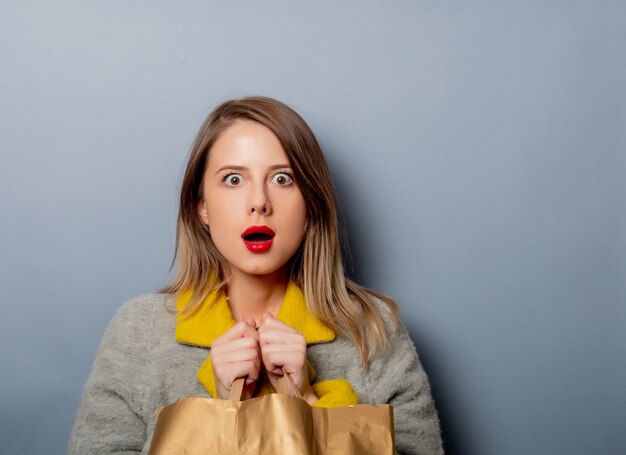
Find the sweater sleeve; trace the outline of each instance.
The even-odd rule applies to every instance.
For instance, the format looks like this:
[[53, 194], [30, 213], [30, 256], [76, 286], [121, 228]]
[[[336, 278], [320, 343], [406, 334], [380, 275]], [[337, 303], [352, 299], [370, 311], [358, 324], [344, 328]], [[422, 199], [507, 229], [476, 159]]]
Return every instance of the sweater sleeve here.
[[379, 305], [388, 329], [389, 345], [387, 352], [374, 358], [370, 363], [370, 373], [367, 377], [367, 386], [377, 402], [391, 404], [393, 408], [396, 443], [396, 449], [399, 454], [424, 455], [443, 454], [442, 442], [438, 417], [431, 394], [429, 382], [418, 357], [415, 347], [402, 323], [392, 324], [388, 307]]
[[138, 318], [131, 301], [120, 309], [108, 327], [84, 390], [81, 403], [70, 438], [68, 455], [89, 454], [136, 454], [142, 451], [146, 438], [146, 423], [142, 417], [141, 403], [143, 394], [141, 372], [145, 363], [145, 340], [141, 335], [148, 327], [141, 327], [141, 316]]

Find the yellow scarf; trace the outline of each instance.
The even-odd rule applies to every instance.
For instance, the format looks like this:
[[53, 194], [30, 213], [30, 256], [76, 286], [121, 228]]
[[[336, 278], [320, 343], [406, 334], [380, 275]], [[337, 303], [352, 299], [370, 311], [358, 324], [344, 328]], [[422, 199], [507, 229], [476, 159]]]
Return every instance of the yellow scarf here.
[[[176, 327], [176, 341], [185, 344], [210, 348], [213, 341], [222, 335], [236, 323], [232, 315], [225, 296], [216, 297], [216, 291], [207, 297], [198, 310], [188, 317], [184, 318], [179, 314]], [[304, 297], [298, 286], [290, 281], [283, 302], [277, 315], [277, 319], [301, 332], [305, 338], [308, 345], [319, 343], [329, 342], [335, 339], [335, 333], [320, 321], [312, 316], [308, 310]], [[313, 405], [320, 407], [334, 407], [345, 406], [359, 403], [358, 396], [347, 380], [340, 378], [315, 383], [311, 385], [319, 400]], [[209, 355], [198, 371], [198, 380], [212, 396], [216, 397], [215, 379], [210, 357]], [[193, 294], [189, 291], [181, 294], [177, 300], [177, 311], [181, 310], [188, 304]], [[257, 386], [255, 395], [259, 396], [274, 392], [267, 380]], [[310, 363], [308, 365], [309, 380], [313, 381], [316, 374]]]

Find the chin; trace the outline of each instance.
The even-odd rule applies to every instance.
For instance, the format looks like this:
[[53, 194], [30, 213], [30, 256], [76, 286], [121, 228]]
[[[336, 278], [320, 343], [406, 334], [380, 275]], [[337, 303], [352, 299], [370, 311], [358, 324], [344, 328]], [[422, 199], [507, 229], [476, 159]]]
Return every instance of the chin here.
[[250, 265], [246, 267], [239, 268], [239, 271], [248, 275], [257, 276], [267, 276], [283, 271], [287, 263], [286, 262], [279, 265], [275, 264], [260, 264]]

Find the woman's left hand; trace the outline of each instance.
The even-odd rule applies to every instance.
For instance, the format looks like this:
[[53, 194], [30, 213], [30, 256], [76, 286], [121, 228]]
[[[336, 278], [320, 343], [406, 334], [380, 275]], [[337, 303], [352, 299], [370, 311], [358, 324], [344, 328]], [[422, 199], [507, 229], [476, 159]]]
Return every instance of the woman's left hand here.
[[299, 331], [273, 317], [270, 313], [265, 313], [262, 317], [262, 322], [258, 329], [260, 351], [266, 371], [273, 373], [268, 375], [271, 385], [277, 390], [277, 376], [282, 376], [284, 371], [289, 375], [301, 392], [304, 399], [311, 404], [318, 400], [310, 385], [307, 367], [307, 346], [305, 338]]

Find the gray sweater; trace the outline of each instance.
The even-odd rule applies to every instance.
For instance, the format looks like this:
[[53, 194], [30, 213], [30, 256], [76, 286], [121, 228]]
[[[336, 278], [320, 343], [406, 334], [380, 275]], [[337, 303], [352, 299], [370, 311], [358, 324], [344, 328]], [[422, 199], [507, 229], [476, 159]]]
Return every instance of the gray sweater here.
[[[210, 396], [197, 379], [197, 372], [210, 351], [206, 348], [180, 344], [175, 341], [175, 317], [165, 309], [173, 303], [174, 297], [162, 294], [150, 294], [129, 301], [119, 310], [107, 329], [85, 388], [69, 443], [69, 454], [147, 454], [156, 419], [158, 409], [186, 396]], [[348, 380], [363, 403], [389, 403], [393, 405], [397, 452], [401, 454], [443, 454], [438, 418], [431, 395], [428, 380], [419, 361], [413, 344], [402, 324], [394, 329], [387, 306], [379, 304], [388, 329], [390, 344], [388, 351], [372, 360], [367, 371], [361, 370], [358, 351], [349, 340], [339, 337], [328, 343], [309, 345], [307, 355], [317, 374], [316, 381], [340, 378]]]

